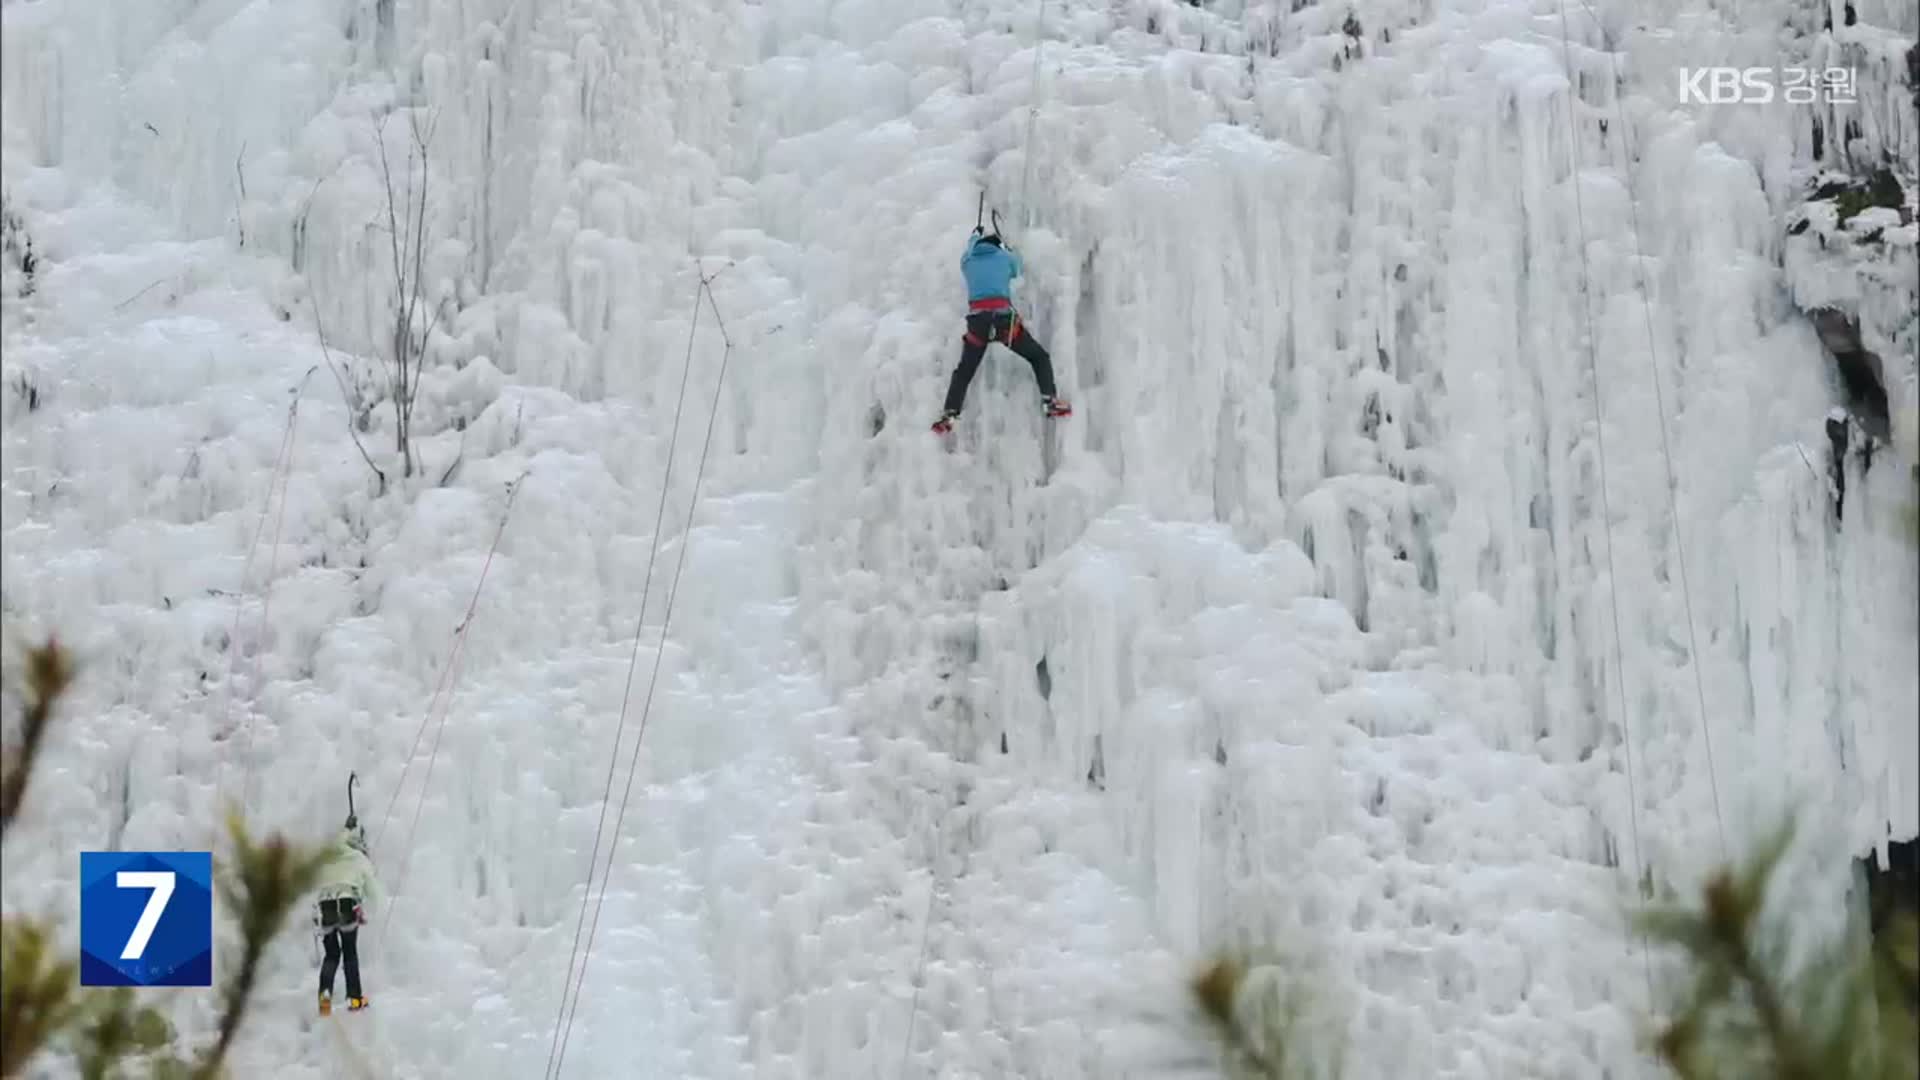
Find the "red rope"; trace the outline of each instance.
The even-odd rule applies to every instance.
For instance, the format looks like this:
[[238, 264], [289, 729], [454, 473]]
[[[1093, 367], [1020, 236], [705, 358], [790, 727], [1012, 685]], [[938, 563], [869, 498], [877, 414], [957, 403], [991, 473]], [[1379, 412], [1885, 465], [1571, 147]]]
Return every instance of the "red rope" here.
[[[289, 472], [300, 396], [304, 389], [304, 383], [296, 391], [270, 477], [269, 488], [262, 506], [258, 523], [244, 562], [241, 582], [234, 603], [234, 619], [228, 640], [229, 668], [226, 680], [224, 713], [230, 738], [241, 725], [234, 717], [240, 671], [241, 629], [244, 618], [244, 603], [250, 588], [254, 562], [273, 506], [274, 493], [277, 487], [284, 493], [285, 479]], [[216, 802], [224, 801], [226, 790], [225, 771], [221, 770], [222, 780], [216, 793]], [[243, 777], [242, 800], [244, 804], [247, 779]], [[243, 762], [248, 749], [242, 749], [243, 769], [248, 768]]]
[[[594, 899], [594, 914], [581, 947], [581, 924], [577, 924], [573, 948], [578, 957], [578, 980], [572, 955], [548, 1064], [548, 1077], [558, 1080], [564, 1068], [564, 1059], [582, 993], [622, 825], [629, 802], [654, 695], [667, 646], [671, 620], [699, 503], [699, 497], [728, 366], [734, 347], [709, 286], [716, 275], [702, 277], [689, 336], [686, 370], [690, 372], [693, 344], [693, 328], [697, 328], [700, 299], [704, 298], [711, 307], [725, 346], [707, 419], [707, 428], [694, 478], [682, 543], [668, 593], [658, 646], [629, 763], [629, 772], [609, 841], [598, 896], [593, 897], [593, 867], [599, 860], [601, 828], [596, 826], [593, 860], [589, 865], [581, 907], [581, 920], [584, 924], [589, 899]], [[668, 449], [668, 462], [662, 485], [662, 494], [641, 602], [640, 625], [636, 627], [635, 642], [609, 765], [607, 788], [602, 800], [600, 823], [604, 825], [620, 738], [626, 719], [646, 607], [664, 523], [664, 511], [688, 377], [684, 374]], [[566, 996], [572, 990], [571, 1007]]]
[[[406, 842], [402, 847], [402, 859], [392, 896], [396, 902], [403, 891], [426, 794], [430, 786], [431, 777], [445, 729], [446, 720], [450, 710], [453, 683], [457, 682], [457, 673], [449, 684], [449, 690], [442, 704], [439, 719], [435, 727], [435, 737], [430, 751], [428, 764], [408, 827]], [[456, 650], [451, 662], [456, 668], [464, 659], [464, 635], [461, 644]], [[390, 909], [397, 904], [389, 904]]]
[[[402, 861], [383, 921], [383, 929], [391, 926], [393, 913], [403, 892], [419, 821], [445, 729], [446, 719], [451, 710], [451, 698], [458, 680], [458, 671], [464, 659], [465, 647], [490, 568], [498, 551], [511, 517], [521, 482], [528, 475], [524, 473], [508, 486], [507, 502], [466, 612], [456, 632], [455, 641], [441, 680], [441, 689], [435, 692], [441, 706], [425, 773], [402, 850]], [[420, 734], [416, 733], [415, 745], [402, 772], [402, 780], [417, 750]], [[423, 733], [428, 723], [433, 722], [433, 703], [430, 701], [428, 714], [419, 731]], [[388, 808], [389, 817], [401, 786], [396, 782], [395, 795]], [[387, 822], [383, 819], [382, 828], [384, 833]]]
[[267, 495], [262, 505], [255, 533], [247, 551], [240, 584], [235, 596], [234, 607], [234, 618], [228, 644], [229, 670], [225, 685], [225, 715], [232, 722], [235, 690], [239, 669], [240, 631], [244, 616], [244, 602], [250, 586], [253, 563], [272, 508], [274, 490], [279, 485], [283, 464], [288, 457], [293, 435], [293, 415], [290, 411], [287, 425], [274, 461]]
[[[454, 663], [460, 652], [465, 638], [466, 623], [464, 619], [452, 632], [452, 643], [433, 692], [405, 759], [401, 772], [395, 783], [388, 805], [373, 838], [372, 846], [378, 848], [392, 817], [408, 772], [417, 753], [422, 739], [435, 713], [440, 707], [441, 697], [447, 686]], [[478, 592], [477, 587], [473, 602], [477, 604]], [[473, 606], [470, 602], [469, 613]]]
[[[682, 379], [667, 449], [654, 535], [652, 539], [614, 739], [609, 752], [607, 773], [579, 912], [559, 1009], [550, 1041], [550, 1052], [545, 1075], [556, 1080], [563, 1057], [563, 1030], [571, 1016], [569, 998], [575, 1011], [584, 982], [584, 970], [577, 984], [574, 976], [580, 957], [595, 869], [599, 862], [600, 848], [609, 810], [619, 748], [627, 722], [632, 690], [661, 539], [666, 524], [665, 511], [673, 473], [673, 464], [690, 376], [700, 314], [700, 301], [707, 285], [703, 276], [695, 296]], [[664, 626], [660, 648], [663, 654], [666, 646]]]
[[[281, 491], [274, 535], [262, 588], [262, 611], [258, 625], [256, 646], [253, 654], [249, 678], [250, 696], [257, 697], [261, 664], [270, 623], [271, 598], [278, 553], [283, 534], [290, 482], [299, 403], [297, 396], [290, 412], [284, 465], [281, 471]], [[242, 805], [249, 801], [254, 770], [251, 753], [255, 717], [250, 715], [246, 723], [242, 755], [243, 766]]]

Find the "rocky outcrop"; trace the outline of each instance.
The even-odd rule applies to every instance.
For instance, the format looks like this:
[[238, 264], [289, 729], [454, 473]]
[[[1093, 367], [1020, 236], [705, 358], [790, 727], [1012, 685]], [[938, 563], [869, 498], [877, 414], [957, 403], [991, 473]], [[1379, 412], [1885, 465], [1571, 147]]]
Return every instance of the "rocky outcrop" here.
[[1911, 457], [1912, 426], [1916, 401], [1916, 352], [1920, 352], [1920, 266], [1915, 265], [1920, 236], [1915, 179], [1883, 166], [1859, 176], [1825, 171], [1810, 181], [1807, 200], [1789, 216], [1784, 257], [1785, 274], [1795, 301], [1808, 318], [1835, 373], [1838, 406], [1826, 423], [1833, 454], [1829, 463], [1836, 517], [1844, 513], [1848, 455], [1858, 456], [1857, 468], [1866, 470], [1878, 449], [1897, 444]]
[[1823, 306], [1808, 312], [1821, 342], [1834, 361], [1844, 393], [1847, 413], [1870, 435], [1883, 441], [1891, 440], [1891, 416], [1884, 368], [1880, 357], [1862, 344], [1858, 317], [1837, 307]]
[[38, 257], [24, 223], [5, 196], [0, 195], [0, 276], [4, 276], [4, 292], [10, 297], [28, 297], [34, 293], [38, 268]]
[[1913, 106], [1916, 112], [1920, 112], [1920, 42], [1907, 49], [1906, 58], [1907, 81]]

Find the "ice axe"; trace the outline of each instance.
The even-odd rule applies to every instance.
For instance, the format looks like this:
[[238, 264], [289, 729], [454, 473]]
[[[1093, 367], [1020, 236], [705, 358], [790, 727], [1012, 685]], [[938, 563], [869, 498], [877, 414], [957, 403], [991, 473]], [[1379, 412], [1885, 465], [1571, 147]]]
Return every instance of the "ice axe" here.
[[983, 188], [979, 194], [976, 215], [976, 224], [975, 233], [981, 232], [985, 210], [984, 204], [985, 194]]
[[355, 811], [353, 793], [354, 785], [357, 779], [357, 772], [350, 772], [348, 787], [349, 814], [346, 823], [346, 828], [351, 829], [357, 825], [357, 815]]

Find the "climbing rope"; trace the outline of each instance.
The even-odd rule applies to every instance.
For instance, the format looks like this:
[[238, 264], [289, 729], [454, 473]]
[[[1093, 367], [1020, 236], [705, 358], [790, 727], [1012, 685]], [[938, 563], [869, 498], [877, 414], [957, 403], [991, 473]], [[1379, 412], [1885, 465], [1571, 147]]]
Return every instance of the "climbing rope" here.
[[[1615, 684], [1623, 733], [1635, 881], [1645, 876], [1636, 780], [1633, 759], [1633, 730], [1625, 690], [1625, 672], [1610, 504], [1610, 493], [1606, 461], [1605, 428], [1591, 301], [1591, 273], [1586, 251], [1587, 243], [1581, 190], [1578, 128], [1573, 108], [1577, 89], [1571, 52], [1565, 0], [1559, 0], [1564, 61], [1569, 79], [1567, 102], [1572, 183], [1580, 245], [1581, 279], [1581, 306], [1585, 324], [1585, 349], [1593, 393], [1593, 404], [1599, 479], [1608, 572], [1612, 631], [1614, 642]], [[1638, 937], [1649, 1002], [1655, 997], [1650, 958], [1645, 936], [1642, 932]]]
[[[909, 1020], [903, 1040], [901, 1056], [896, 1076], [904, 1077], [911, 1057], [919, 1004], [924, 987], [933, 910], [939, 887], [938, 859], [945, 846], [947, 824], [951, 811], [950, 807], [948, 812], [942, 815], [936, 834], [933, 858], [930, 862], [927, 900], [922, 920], [922, 932], [918, 948], [909, 1011]], [[949, 759], [958, 762], [958, 726], [954, 728], [956, 746]]]
[[[270, 475], [269, 485], [243, 567], [240, 587], [235, 597], [233, 625], [228, 638], [229, 669], [225, 683], [225, 714], [230, 734], [244, 728], [240, 751], [242, 775], [241, 800], [243, 807], [249, 798], [253, 771], [251, 757], [253, 723], [250, 716], [243, 722], [235, 719], [237, 688], [241, 675], [241, 627], [255, 560], [270, 515], [276, 519], [274, 538], [266, 570], [261, 580], [262, 610], [255, 626], [256, 647], [247, 675], [250, 699], [256, 695], [260, 661], [269, 620], [273, 578], [282, 534], [301, 399], [317, 367], [310, 367], [290, 393], [287, 421]], [[215, 797], [217, 803], [225, 800], [226, 784], [223, 778]], [[279, 492], [278, 514], [274, 513], [275, 491]]]
[[[277, 566], [277, 557], [283, 536], [291, 473], [294, 442], [294, 422], [298, 412], [297, 397], [290, 418], [285, 464], [282, 471], [279, 507], [275, 517], [275, 526], [272, 544], [269, 548], [269, 560], [262, 586], [262, 607], [248, 681], [250, 694], [257, 697], [262, 662], [269, 630], [273, 579]], [[242, 804], [251, 803], [254, 769], [251, 751], [255, 724], [250, 710], [243, 740], [242, 755], [244, 774], [242, 789]]]
[[[696, 294], [681, 384], [667, 450], [667, 458], [632, 650], [613, 746], [616, 751], [624, 731], [653, 576], [665, 523], [664, 514], [690, 375], [702, 299], [710, 306], [725, 347], [707, 420], [707, 429], [693, 484], [683, 541], [667, 598], [660, 637], [629, 763], [629, 772], [607, 847], [607, 859], [596, 897], [591, 886], [611, 797], [617, 754], [610, 750], [608, 769], [588, 872], [562, 997], [553, 1032], [546, 1075], [557, 1080], [561, 1073], [595, 938], [621, 826], [627, 810], [664, 653], [707, 461], [718, 407], [734, 345], [709, 287], [719, 274], [701, 275]], [[595, 907], [590, 926], [586, 914], [590, 897]]]
[[268, 490], [262, 504], [256, 528], [243, 563], [240, 586], [235, 592], [233, 621], [228, 640], [228, 673], [224, 681], [225, 701], [223, 711], [232, 730], [237, 730], [238, 724], [234, 717], [237, 684], [240, 673], [241, 632], [245, 609], [245, 599], [250, 588], [254, 560], [265, 532], [267, 522], [272, 513], [274, 493], [280, 486], [281, 474], [288, 457], [294, 431], [298, 399], [289, 410], [287, 422], [271, 471]]
[[1035, 26], [1034, 39], [1034, 59], [1030, 83], [1030, 99], [1027, 128], [1023, 148], [1023, 172], [1019, 205], [1023, 230], [1032, 228], [1033, 216], [1028, 198], [1032, 168], [1032, 141], [1041, 102], [1040, 90], [1041, 60], [1044, 43], [1044, 21], [1048, 0], [1042, 0]]
[[[1702, 669], [1704, 658], [1698, 642], [1682, 522], [1677, 503], [1677, 473], [1671, 449], [1666, 406], [1650, 299], [1651, 285], [1646, 276], [1643, 244], [1632, 165], [1633, 155], [1625, 151], [1622, 165], [1627, 179], [1631, 228], [1635, 243], [1635, 269], [1642, 305], [1664, 466], [1664, 477], [1672, 521], [1680, 586], [1687, 625], [1692, 670], [1721, 859], [1727, 860], [1728, 849], [1712, 739], [1712, 715], [1708, 712]], [[1616, 52], [1607, 49], [1616, 118], [1624, 143], [1630, 131], [1619, 91], [1621, 80]], [[1599, 19], [1589, 7], [1588, 12], [1599, 27]], [[1563, 37], [1565, 33], [1565, 11], [1562, 3]]]
[[434, 705], [438, 703], [438, 718], [424, 776], [417, 795], [405, 841], [401, 848], [401, 862], [383, 926], [390, 930], [403, 892], [420, 817], [444, 732], [459, 669], [463, 663], [465, 647], [488, 574], [508, 526], [520, 487], [529, 472], [523, 473], [507, 485], [505, 506], [468, 606], [454, 633], [454, 641], [429, 708], [417, 732], [381, 824], [380, 835], [384, 833], [407, 774], [417, 754], [420, 741], [429, 723], [434, 723]]
[[[449, 681], [449, 677], [461, 652], [469, 622], [464, 617], [451, 634], [448, 654], [403, 765], [400, 775], [396, 778], [390, 798], [379, 825], [373, 834], [370, 846], [378, 850], [404, 786], [407, 773], [417, 755], [422, 738], [437, 712]], [[477, 603], [479, 593], [477, 585], [473, 603]], [[482, 584], [485, 571], [483, 567]]]
[[[1036, 19], [1034, 34], [1034, 58], [1030, 80], [1030, 98], [1027, 127], [1023, 144], [1023, 171], [1018, 203], [1023, 229], [1032, 227], [1033, 217], [1029, 196], [1033, 161], [1032, 148], [1035, 126], [1041, 105], [1040, 85], [1041, 63], [1045, 38], [1044, 23], [1048, 0], [1042, 0]], [[897, 1075], [904, 1076], [911, 1055], [920, 999], [924, 988], [932, 914], [939, 886], [937, 865], [930, 865], [927, 901], [922, 920], [922, 933], [915, 964], [908, 1018]], [[944, 845], [947, 815], [943, 815], [936, 837], [935, 860]]]

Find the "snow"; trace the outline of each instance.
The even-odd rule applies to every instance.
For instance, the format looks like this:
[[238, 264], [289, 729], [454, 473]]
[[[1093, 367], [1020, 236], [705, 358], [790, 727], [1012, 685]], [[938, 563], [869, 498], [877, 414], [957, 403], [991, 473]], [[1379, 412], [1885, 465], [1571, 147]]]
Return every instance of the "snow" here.
[[[280, 945], [235, 1074], [327, 1076], [361, 1058], [390, 1076], [530, 1076], [549, 1059], [580, 919], [596, 927], [565, 1058], [569, 1076], [1157, 1076], [1182, 1047], [1182, 976], [1221, 942], [1309, 948], [1359, 1076], [1656, 1075], [1638, 1040], [1649, 969], [1619, 919], [1642, 871], [1682, 889], [1793, 806], [1809, 813], [1806, 878], [1920, 827], [1915, 560], [1899, 525], [1912, 449], [1848, 465], [1846, 517], [1833, 520], [1823, 428], [1838, 382], [1798, 304], [1848, 303], [1886, 364], [1896, 413], [1914, 409], [1912, 227], [1879, 220], [1887, 248], [1818, 254], [1782, 235], [1812, 172], [1808, 112], [1676, 103], [1677, 66], [1854, 49], [1861, 67], [1859, 160], [1913, 161], [1917, 135], [1896, 64], [1917, 33], [1910, 5], [1863, 3], [1860, 24], [1823, 36], [1787, 5], [1669, 6], [1373, 2], [1345, 8], [1264, 3], [562, 3], [31, 3], [5, 8], [4, 185], [42, 257], [33, 296], [5, 298], [6, 391], [5, 569], [8, 649], [56, 629], [87, 664], [0, 877], [8, 909], [69, 910], [75, 849], [210, 846], [220, 799], [241, 799], [256, 824], [324, 836], [353, 770], [391, 901], [362, 947], [375, 1012], [315, 1026], [305, 942]], [[422, 476], [400, 477], [390, 410], [373, 410], [360, 437], [391, 482], [382, 494], [353, 440], [343, 379], [375, 381], [391, 268], [378, 147], [405, 176], [409, 102], [429, 136], [427, 298], [441, 314], [416, 420]], [[1025, 366], [996, 353], [977, 378], [950, 454], [926, 430], [957, 349], [956, 260], [980, 184], [1017, 230], [1029, 270], [1019, 298], [1079, 415], [1045, 428]], [[211, 996], [165, 998], [189, 1033], [212, 1024]]]

